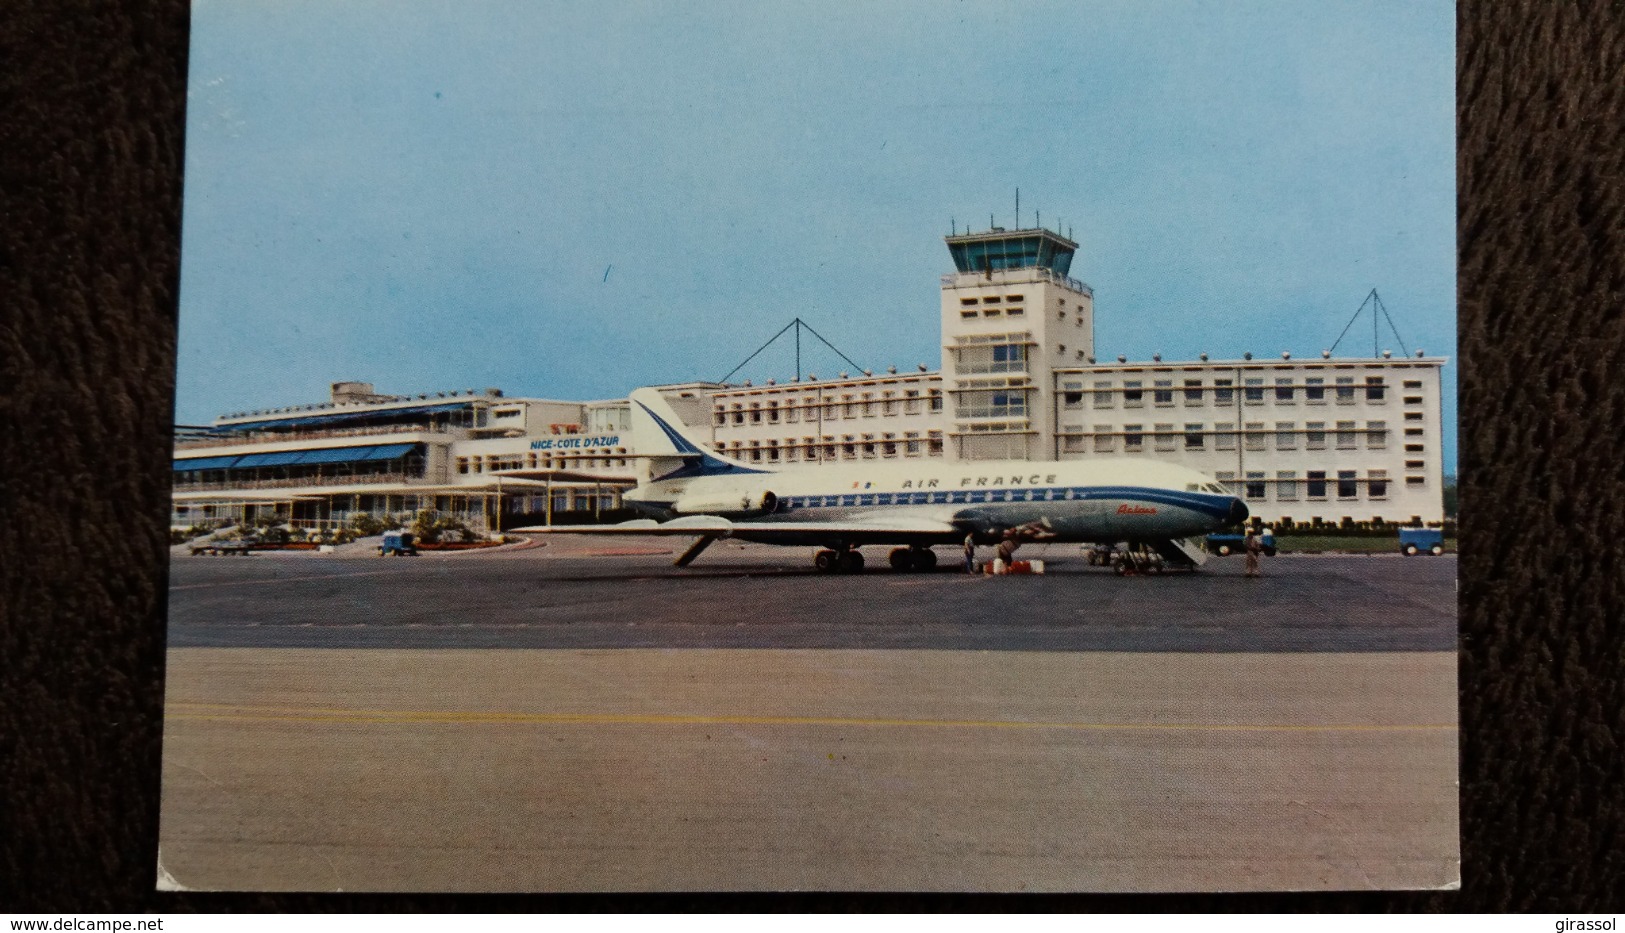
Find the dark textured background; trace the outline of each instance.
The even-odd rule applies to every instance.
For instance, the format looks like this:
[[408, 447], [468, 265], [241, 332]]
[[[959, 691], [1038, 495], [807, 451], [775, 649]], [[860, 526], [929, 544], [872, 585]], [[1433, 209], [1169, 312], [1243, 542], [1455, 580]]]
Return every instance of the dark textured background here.
[[713, 908], [1518, 910], [1564, 912], [1616, 909], [1625, 901], [1625, 839], [1621, 839], [1622, 613], [1625, 609], [1622, 411], [1622, 157], [1625, 153], [1625, 11], [1619, 3], [1465, 3], [1459, 21], [1458, 86], [1463, 555], [1461, 559], [1464, 887], [1460, 893], [1139, 898], [757, 896], [501, 898], [209, 895], [163, 895], [152, 891], [158, 808], [166, 544], [188, 12], [179, 0], [143, 5], [14, 1], [0, 5], [0, 523], [0, 911]]

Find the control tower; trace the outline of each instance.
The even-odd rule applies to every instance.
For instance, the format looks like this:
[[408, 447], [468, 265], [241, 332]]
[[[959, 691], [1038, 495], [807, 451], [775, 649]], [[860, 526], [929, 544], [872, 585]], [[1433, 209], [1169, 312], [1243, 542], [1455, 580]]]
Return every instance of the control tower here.
[[1068, 276], [1078, 243], [1045, 228], [1009, 230], [995, 226], [986, 232], [956, 234], [944, 238], [957, 270], [941, 279], [942, 379], [947, 398], [946, 455], [949, 460], [1042, 459], [1052, 455], [1056, 430], [1052, 370], [1093, 362], [1093, 300], [1091, 287]]

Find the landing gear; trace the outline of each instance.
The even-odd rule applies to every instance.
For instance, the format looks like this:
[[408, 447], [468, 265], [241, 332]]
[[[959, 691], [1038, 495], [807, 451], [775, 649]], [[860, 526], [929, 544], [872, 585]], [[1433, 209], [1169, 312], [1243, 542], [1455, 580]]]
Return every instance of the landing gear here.
[[890, 567], [897, 572], [929, 572], [935, 568], [937, 561], [935, 553], [929, 548], [915, 546], [904, 548], [897, 548], [891, 551], [889, 557]]
[[1165, 561], [1156, 551], [1142, 545], [1131, 545], [1114, 551], [1110, 559], [1115, 573], [1120, 576], [1143, 574], [1153, 575], [1162, 573], [1165, 568]]
[[856, 550], [848, 548], [840, 550], [822, 549], [815, 556], [815, 566], [821, 573], [860, 573], [864, 565], [864, 558]]

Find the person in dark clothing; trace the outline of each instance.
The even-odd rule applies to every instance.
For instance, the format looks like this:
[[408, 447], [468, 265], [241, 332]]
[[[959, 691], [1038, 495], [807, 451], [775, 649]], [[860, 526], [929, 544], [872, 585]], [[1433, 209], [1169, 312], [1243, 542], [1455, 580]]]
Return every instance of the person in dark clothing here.
[[1264, 544], [1254, 528], [1249, 528], [1244, 541], [1244, 546], [1246, 558], [1246, 568], [1245, 575], [1249, 577], [1261, 577], [1260, 556], [1264, 549]]

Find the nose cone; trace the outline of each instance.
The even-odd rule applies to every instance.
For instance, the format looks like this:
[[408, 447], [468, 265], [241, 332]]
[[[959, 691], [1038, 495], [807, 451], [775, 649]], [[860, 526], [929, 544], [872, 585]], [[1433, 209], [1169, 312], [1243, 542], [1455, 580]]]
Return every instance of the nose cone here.
[[1250, 513], [1248, 507], [1239, 497], [1232, 500], [1227, 520], [1229, 524], [1239, 524], [1247, 520]]

